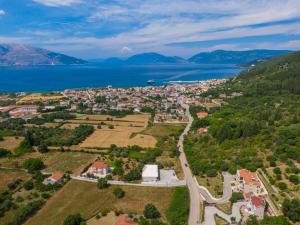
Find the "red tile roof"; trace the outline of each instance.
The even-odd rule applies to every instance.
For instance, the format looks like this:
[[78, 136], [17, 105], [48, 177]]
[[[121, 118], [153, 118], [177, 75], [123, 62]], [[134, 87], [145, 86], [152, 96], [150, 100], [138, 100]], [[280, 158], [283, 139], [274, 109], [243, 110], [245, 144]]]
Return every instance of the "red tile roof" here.
[[197, 115], [198, 118], [200, 119], [204, 118], [208, 116], [208, 113], [206, 112], [198, 112]]
[[99, 169], [103, 169], [108, 167], [105, 163], [101, 162], [94, 162], [92, 166], [93, 167]]
[[243, 179], [245, 183], [245, 184], [250, 185], [248, 184], [253, 185], [259, 186], [261, 185], [259, 180], [256, 174], [256, 172], [252, 172], [245, 169], [242, 169], [238, 171], [241, 178], [242, 176], [243, 178]]
[[51, 177], [52, 179], [57, 181], [61, 179], [62, 179], [63, 175], [61, 172], [53, 172]]
[[257, 207], [264, 207], [265, 206], [265, 202], [263, 198], [259, 197], [258, 197], [254, 195], [254, 196], [251, 197], [251, 200], [252, 204], [256, 206]]
[[134, 222], [129, 218], [125, 215], [121, 215], [119, 216], [117, 222], [113, 225], [138, 225], [138, 224]]

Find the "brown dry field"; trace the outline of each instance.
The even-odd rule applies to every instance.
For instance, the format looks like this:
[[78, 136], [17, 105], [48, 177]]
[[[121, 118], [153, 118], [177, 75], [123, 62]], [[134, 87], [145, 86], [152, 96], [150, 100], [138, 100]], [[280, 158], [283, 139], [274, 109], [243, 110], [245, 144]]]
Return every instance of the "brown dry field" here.
[[70, 171], [77, 175], [80, 173], [83, 168], [96, 159], [97, 155], [95, 154], [91, 154], [79, 152], [51, 152], [42, 154], [38, 152], [28, 153], [23, 155], [16, 158], [4, 158], [0, 159], [0, 166], [10, 168], [21, 168], [25, 160], [29, 158], [37, 158], [42, 160], [47, 167], [43, 171], [50, 172], [59, 171], [63, 172]]
[[0, 148], [3, 148], [8, 150], [13, 151], [18, 147], [24, 138], [19, 136], [17, 140], [15, 136], [10, 136], [8, 137], [3, 137], [4, 139], [4, 141], [0, 141]]
[[100, 125], [101, 122], [103, 122], [107, 125], [121, 126], [128, 127], [146, 127], [147, 123], [136, 122], [118, 121], [107, 121], [89, 120], [67, 120], [68, 123], [64, 124], [65, 125], [69, 124], [73, 124], [77, 126], [79, 126], [81, 124], [85, 124]]
[[5, 170], [0, 170], [0, 192], [4, 191], [7, 188], [7, 184], [17, 179], [27, 180], [30, 176], [25, 172], [21, 171]]
[[25, 102], [38, 101], [43, 100], [41, 101], [50, 100], [58, 100], [64, 98], [64, 96], [60, 95], [55, 95], [45, 96], [39, 93], [33, 93], [35, 94], [31, 94], [24, 97], [19, 100], [18, 102]]
[[85, 148], [91, 148], [96, 147], [107, 148], [111, 146], [111, 144], [115, 144], [119, 147], [125, 147], [130, 146], [137, 145], [144, 148], [154, 148], [157, 142], [153, 136], [141, 134], [137, 134], [131, 138], [131, 133], [137, 133], [141, 132], [144, 128], [136, 127], [126, 127], [116, 126], [115, 129], [111, 129], [104, 127], [101, 129], [96, 129], [93, 134], [88, 137], [84, 142], [80, 144], [80, 147]]
[[115, 121], [121, 121], [134, 122], [138, 122], [142, 123], [144, 122], [148, 122], [148, 121], [151, 117], [151, 115], [149, 114], [137, 114], [135, 115], [127, 115], [124, 117], [122, 117], [120, 118], [107, 115], [83, 115], [77, 118], [80, 120], [89, 120], [102, 121], [106, 121], [108, 117], [109, 118], [111, 119], [111, 118]]
[[98, 189], [95, 183], [85, 182], [75, 180], [71, 180], [60, 190], [52, 197], [51, 197], [40, 211], [26, 222], [25, 225], [55, 225], [62, 224], [64, 220], [69, 214], [80, 213], [85, 219], [89, 219], [96, 215], [102, 208], [107, 208], [111, 210], [119, 209], [126, 213], [130, 212], [135, 213], [142, 214], [145, 205], [151, 203], [155, 205], [161, 213], [164, 219], [175, 189], [169, 188], [137, 187], [124, 186], [120, 187], [126, 192], [124, 198], [118, 199], [113, 195], [112, 191], [115, 186], [112, 186], [106, 189]]

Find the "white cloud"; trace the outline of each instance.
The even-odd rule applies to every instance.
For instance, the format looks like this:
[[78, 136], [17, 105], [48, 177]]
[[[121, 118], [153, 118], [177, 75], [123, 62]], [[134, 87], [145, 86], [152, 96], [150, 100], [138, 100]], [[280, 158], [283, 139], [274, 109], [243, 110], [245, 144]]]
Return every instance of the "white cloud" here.
[[34, 2], [48, 6], [53, 7], [65, 6], [69, 6], [74, 4], [81, 3], [81, 0], [33, 0]]
[[133, 52], [132, 49], [126, 46], [124, 46], [123, 48], [122, 46], [121, 52], [122, 54], [127, 55], [132, 53]]
[[2, 16], [6, 14], [6, 12], [4, 10], [0, 9], [0, 16]]

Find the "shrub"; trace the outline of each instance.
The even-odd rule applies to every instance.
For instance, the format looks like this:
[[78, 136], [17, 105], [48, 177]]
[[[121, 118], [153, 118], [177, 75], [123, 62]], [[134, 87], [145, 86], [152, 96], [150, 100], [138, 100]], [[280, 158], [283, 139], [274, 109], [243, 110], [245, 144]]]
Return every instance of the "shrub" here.
[[206, 173], [208, 177], [216, 177], [217, 175], [217, 170], [215, 169], [211, 169], [206, 172]]
[[106, 216], [110, 211], [110, 210], [106, 208], [102, 208], [100, 211], [101, 216]]
[[116, 187], [118, 188], [114, 188], [113, 193], [118, 199], [119, 197], [119, 199], [124, 197], [125, 196], [125, 192], [122, 188]]
[[287, 188], [287, 184], [283, 182], [279, 182], [277, 185], [280, 190], [286, 190]]
[[44, 168], [45, 166], [43, 162], [40, 159], [30, 158], [28, 159], [24, 162], [23, 167], [29, 171], [30, 172], [32, 172], [40, 170]]
[[240, 200], [244, 199], [243, 194], [244, 193], [238, 192], [233, 192], [232, 194], [232, 198], [231, 196], [230, 201], [231, 203], [235, 203]]
[[97, 186], [99, 189], [103, 189], [108, 187], [109, 186], [108, 182], [106, 178], [102, 178], [98, 179], [97, 184]]
[[63, 225], [81, 225], [85, 224], [84, 221], [84, 220], [81, 216], [80, 214], [72, 214], [74, 215], [69, 215], [64, 221]]
[[30, 180], [26, 181], [23, 185], [24, 189], [27, 190], [32, 190], [34, 186], [33, 182], [31, 181], [33, 180]]
[[10, 154], [11, 156], [11, 152], [5, 149], [0, 148], [0, 158], [9, 156]]
[[160, 217], [160, 213], [157, 209], [153, 204], [147, 204], [144, 209], [144, 213], [143, 211], [145, 218], [150, 219], [155, 219]]
[[289, 181], [295, 184], [295, 185], [299, 184], [299, 177], [296, 175], [290, 175], [289, 177]]

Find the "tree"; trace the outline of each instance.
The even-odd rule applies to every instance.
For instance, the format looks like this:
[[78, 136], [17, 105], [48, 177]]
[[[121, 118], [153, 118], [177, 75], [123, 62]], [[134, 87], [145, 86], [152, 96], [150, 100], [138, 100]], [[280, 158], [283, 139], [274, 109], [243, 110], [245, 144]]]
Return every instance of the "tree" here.
[[109, 186], [108, 182], [106, 178], [99, 178], [97, 182], [97, 186], [99, 189], [103, 189], [108, 187]]
[[147, 204], [144, 209], [144, 213], [143, 211], [145, 218], [150, 219], [155, 219], [160, 217], [160, 213], [157, 209], [153, 204]]
[[30, 158], [28, 159], [24, 162], [23, 167], [29, 171], [30, 172], [32, 172], [40, 170], [44, 168], [45, 166], [43, 162], [40, 159]]
[[282, 189], [282, 191], [287, 189], [287, 184], [283, 182], [279, 182], [277, 186], [278, 186], [281, 191]]
[[125, 196], [125, 192], [122, 188], [116, 187], [118, 188], [114, 188], [113, 193], [118, 199], [119, 197], [119, 199], [124, 197]]
[[5, 149], [0, 148], [0, 158], [3, 157], [5, 157], [11, 155], [11, 152]]
[[299, 177], [296, 175], [290, 175], [289, 177], [289, 181], [295, 184], [295, 185], [299, 184]]
[[26, 190], [32, 190], [34, 186], [33, 182], [31, 181], [33, 180], [30, 180], [26, 181], [23, 185], [23, 186], [25, 189]]
[[80, 214], [71, 214], [73, 215], [69, 215], [64, 221], [63, 225], [84, 225], [86, 224], [84, 220], [81, 216]]
[[290, 199], [285, 199], [282, 205], [282, 210], [285, 216], [287, 216], [291, 221], [295, 222], [299, 222], [300, 220], [300, 201], [299, 199], [295, 199], [289, 200]]
[[42, 143], [42, 144], [38, 146], [38, 151], [42, 153], [44, 153], [48, 152], [48, 146], [44, 143]]

